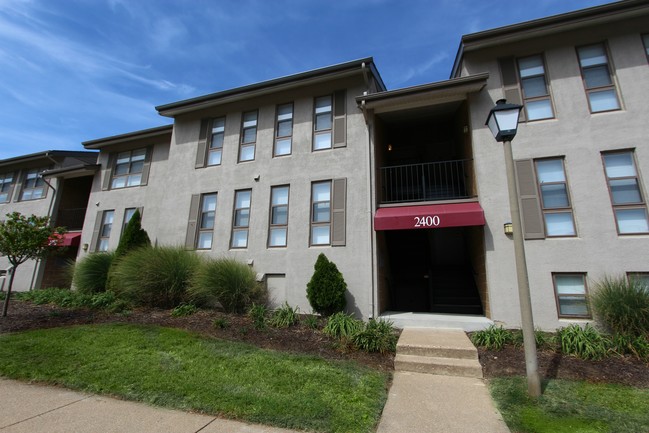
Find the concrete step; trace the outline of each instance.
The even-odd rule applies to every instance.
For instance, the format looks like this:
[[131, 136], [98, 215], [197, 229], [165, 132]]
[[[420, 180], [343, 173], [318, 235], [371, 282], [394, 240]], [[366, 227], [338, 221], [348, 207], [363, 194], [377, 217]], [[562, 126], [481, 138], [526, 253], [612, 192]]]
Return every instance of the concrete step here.
[[482, 378], [482, 369], [478, 359], [478, 352], [462, 329], [439, 329], [407, 327], [403, 329], [397, 345], [397, 353], [395, 359], [395, 370], [443, 375]]
[[406, 371], [442, 375], [478, 378], [482, 378], [482, 367], [477, 359], [464, 359], [410, 355], [405, 355], [397, 353], [395, 357], [394, 365], [396, 371]]
[[409, 355], [426, 356], [445, 358], [472, 359], [477, 361], [478, 355], [477, 350], [463, 330], [457, 329], [446, 329], [412, 328], [409, 327], [404, 329], [397, 344], [397, 354]]

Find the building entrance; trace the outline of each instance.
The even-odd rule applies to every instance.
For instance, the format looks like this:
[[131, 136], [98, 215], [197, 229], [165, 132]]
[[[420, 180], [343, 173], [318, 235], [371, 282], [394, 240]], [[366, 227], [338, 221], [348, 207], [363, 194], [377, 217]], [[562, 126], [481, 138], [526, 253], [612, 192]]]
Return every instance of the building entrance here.
[[478, 287], [478, 275], [472, 262], [482, 255], [474, 241], [476, 228], [462, 227], [445, 228], [408, 230], [392, 230], [384, 232], [389, 271], [387, 271], [388, 309], [394, 311], [483, 315], [484, 311]]

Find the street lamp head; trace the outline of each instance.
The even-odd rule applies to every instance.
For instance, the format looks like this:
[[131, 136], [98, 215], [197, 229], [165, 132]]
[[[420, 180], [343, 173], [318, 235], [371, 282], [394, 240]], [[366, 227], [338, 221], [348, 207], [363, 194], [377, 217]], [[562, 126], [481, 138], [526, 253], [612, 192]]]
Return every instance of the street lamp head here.
[[518, 120], [522, 106], [520, 105], [507, 103], [505, 99], [500, 99], [490, 111], [485, 125], [489, 127], [494, 137], [498, 142], [511, 141], [515, 136], [517, 132]]

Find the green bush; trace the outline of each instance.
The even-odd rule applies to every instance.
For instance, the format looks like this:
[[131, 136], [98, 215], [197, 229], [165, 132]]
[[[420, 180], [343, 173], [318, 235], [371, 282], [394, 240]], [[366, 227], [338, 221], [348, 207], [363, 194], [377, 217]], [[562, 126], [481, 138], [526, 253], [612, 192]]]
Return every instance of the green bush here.
[[347, 286], [342, 275], [335, 264], [329, 261], [323, 253], [320, 253], [314, 266], [314, 273], [311, 279], [307, 285], [307, 298], [314, 311], [325, 316], [329, 316], [335, 313], [343, 311], [346, 305], [346, 299], [345, 294]]
[[338, 312], [329, 317], [326, 325], [323, 330], [324, 333], [336, 338], [352, 339], [353, 335], [362, 330], [364, 325], [362, 321], [356, 319], [350, 314], [346, 314], [342, 312]]
[[115, 253], [109, 253], [100, 252], [90, 254], [78, 261], [74, 266], [74, 271], [72, 280], [75, 288], [81, 293], [90, 294], [103, 292], [106, 290], [108, 274], [115, 257]]
[[141, 216], [139, 211], [137, 208], [124, 229], [117, 248], [115, 251], [115, 256], [120, 257], [136, 249], [144, 247], [151, 247], [151, 241], [146, 231], [141, 226]]
[[363, 328], [352, 335], [351, 341], [358, 348], [367, 352], [378, 352], [383, 353], [396, 351], [396, 346], [398, 338], [393, 327], [391, 322], [387, 321], [371, 319]]
[[263, 304], [256, 304], [252, 303], [254, 304], [249, 308], [248, 312], [248, 316], [252, 319], [255, 329], [260, 330], [265, 328], [266, 326], [268, 311], [267, 307]]
[[319, 321], [318, 316], [314, 315], [307, 315], [303, 316], [302, 320], [307, 327], [311, 329], [317, 329], [319, 326]]
[[256, 281], [256, 274], [252, 268], [246, 264], [230, 258], [221, 258], [203, 262], [192, 279], [191, 286], [189, 290], [191, 296], [196, 302], [212, 304], [218, 302], [228, 312], [243, 313], [254, 303], [265, 303], [265, 292], [261, 285]]
[[486, 329], [474, 332], [471, 336], [471, 340], [474, 345], [490, 350], [501, 350], [505, 345], [514, 343], [514, 336], [512, 332], [503, 328], [502, 326], [497, 326], [492, 324]]
[[171, 317], [182, 317], [189, 316], [197, 312], [198, 308], [194, 305], [190, 303], [182, 303], [174, 308], [171, 312]]
[[577, 356], [578, 358], [594, 360], [601, 359], [607, 355], [610, 344], [605, 337], [594, 328], [587, 324], [584, 328], [574, 324], [567, 327], [559, 329], [555, 337], [559, 346], [564, 354], [573, 355]]
[[287, 328], [297, 323], [298, 321], [298, 308], [293, 308], [289, 306], [287, 302], [282, 307], [274, 311], [273, 312], [268, 322], [272, 327], [281, 328]]
[[649, 339], [643, 335], [637, 336], [626, 334], [616, 334], [611, 337], [611, 351], [621, 356], [628, 355], [633, 355], [642, 360], [649, 361]]
[[591, 297], [591, 301], [596, 318], [612, 331], [617, 334], [644, 335], [649, 335], [649, 287], [638, 280], [628, 280], [623, 276], [621, 277], [606, 277], [597, 283]]
[[215, 329], [225, 329], [229, 327], [230, 325], [227, 319], [225, 318], [217, 318], [213, 320], [212, 324]]
[[38, 305], [49, 304], [53, 304], [61, 307], [74, 309], [79, 308], [102, 309], [114, 312], [123, 310], [126, 306], [123, 302], [118, 299], [114, 293], [110, 291], [92, 294], [88, 294], [77, 291], [73, 291], [67, 288], [48, 288], [35, 290], [28, 292], [22, 292], [18, 295], [19, 299], [31, 302]]
[[132, 251], [118, 261], [111, 274], [111, 286], [118, 290], [120, 295], [130, 300], [137, 305], [165, 308], [173, 308], [188, 300], [187, 289], [191, 278], [201, 263], [200, 257], [193, 252], [184, 249], [180, 247], [156, 247], [152, 248], [142, 248]]
[[[535, 341], [537, 349], [550, 349], [554, 346], [552, 337], [553, 333], [546, 332], [539, 329], [534, 330], [535, 337]], [[522, 330], [516, 329], [508, 331], [512, 333], [512, 344], [521, 348], [524, 344], [523, 334]]]

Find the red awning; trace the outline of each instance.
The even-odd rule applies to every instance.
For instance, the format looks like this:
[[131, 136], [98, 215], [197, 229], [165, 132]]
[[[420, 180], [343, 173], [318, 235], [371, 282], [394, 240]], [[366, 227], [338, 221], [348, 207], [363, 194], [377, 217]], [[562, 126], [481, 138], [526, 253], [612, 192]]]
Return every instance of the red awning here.
[[386, 230], [421, 229], [451, 227], [474, 226], [485, 224], [484, 212], [478, 202], [467, 202], [463, 203], [441, 204], [436, 205], [404, 206], [380, 208], [376, 211], [374, 219], [374, 227], [375, 231]]
[[59, 237], [59, 239], [57, 242], [57, 246], [67, 247], [68, 246], [77, 246], [80, 244], [81, 232], [73, 232], [71, 233], [66, 233]]

